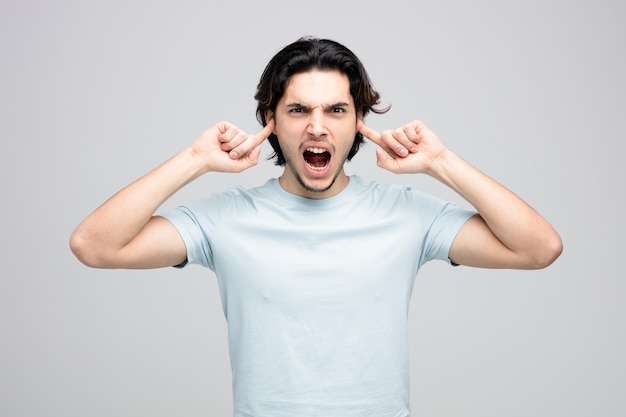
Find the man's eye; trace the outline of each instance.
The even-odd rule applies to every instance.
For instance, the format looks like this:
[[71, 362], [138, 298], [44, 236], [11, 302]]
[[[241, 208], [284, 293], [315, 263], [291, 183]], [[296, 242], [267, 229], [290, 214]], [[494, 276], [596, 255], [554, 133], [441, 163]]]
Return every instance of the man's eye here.
[[303, 111], [303, 109], [301, 108], [293, 108], [288, 111], [291, 113], [302, 113]]
[[344, 113], [346, 110], [344, 108], [340, 107], [335, 107], [334, 109], [333, 107], [333, 112], [336, 113]]

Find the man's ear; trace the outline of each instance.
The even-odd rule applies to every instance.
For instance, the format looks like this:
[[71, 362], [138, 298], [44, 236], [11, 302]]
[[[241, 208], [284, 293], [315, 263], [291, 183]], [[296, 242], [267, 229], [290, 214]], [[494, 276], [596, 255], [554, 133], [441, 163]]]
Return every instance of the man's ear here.
[[[270, 111], [272, 110], [267, 109], [265, 112], [265, 120], [267, 125], [271, 120], [275, 119], [274, 118], [274, 112]], [[274, 133], [275, 135], [275, 133], [274, 129], [272, 133]]]
[[357, 110], [356, 126], [358, 132], [363, 124], [363, 113], [360, 109], [358, 112]]

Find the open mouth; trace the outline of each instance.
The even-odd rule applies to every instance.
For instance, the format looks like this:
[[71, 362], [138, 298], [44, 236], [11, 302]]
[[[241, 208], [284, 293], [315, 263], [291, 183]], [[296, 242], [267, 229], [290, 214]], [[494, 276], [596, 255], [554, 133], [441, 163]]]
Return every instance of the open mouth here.
[[332, 156], [324, 148], [310, 147], [304, 151], [303, 155], [304, 159], [307, 164], [312, 170], [319, 171], [323, 171], [328, 165]]

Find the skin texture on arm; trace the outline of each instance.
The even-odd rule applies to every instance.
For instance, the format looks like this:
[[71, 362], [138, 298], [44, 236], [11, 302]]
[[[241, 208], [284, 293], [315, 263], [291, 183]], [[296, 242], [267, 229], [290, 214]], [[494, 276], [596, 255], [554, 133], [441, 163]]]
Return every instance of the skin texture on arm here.
[[170, 222], [153, 214], [161, 204], [182, 187], [207, 172], [240, 172], [256, 164], [260, 153], [260, 144], [271, 132], [274, 123], [270, 123], [256, 135], [249, 135], [227, 122], [220, 122], [207, 130], [191, 145], [158, 167], [118, 192], [86, 218], [73, 232], [70, 239], [71, 250], [79, 260], [88, 266], [100, 268], [155, 268], [181, 264], [186, 258], [186, 249], [181, 237]]
[[435, 134], [419, 121], [414, 121], [399, 128], [378, 133], [360, 122], [358, 128], [362, 134], [382, 148], [377, 150], [377, 163], [381, 167], [395, 173], [424, 173], [435, 178], [455, 191], [476, 208], [478, 213], [461, 228], [451, 247], [449, 257], [455, 263], [470, 266], [490, 268], [537, 269], [550, 265], [562, 253], [562, 243], [559, 235], [546, 220], [520, 198], [505, 187], [481, 172], [443, 146]]

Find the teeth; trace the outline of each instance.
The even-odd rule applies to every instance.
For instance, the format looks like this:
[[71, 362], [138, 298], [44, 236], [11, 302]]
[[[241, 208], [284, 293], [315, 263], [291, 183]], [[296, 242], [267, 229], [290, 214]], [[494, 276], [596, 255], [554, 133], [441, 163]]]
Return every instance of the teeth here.
[[321, 154], [325, 152], [326, 152], [326, 150], [322, 148], [310, 147], [306, 149], [306, 151], [317, 154]]

